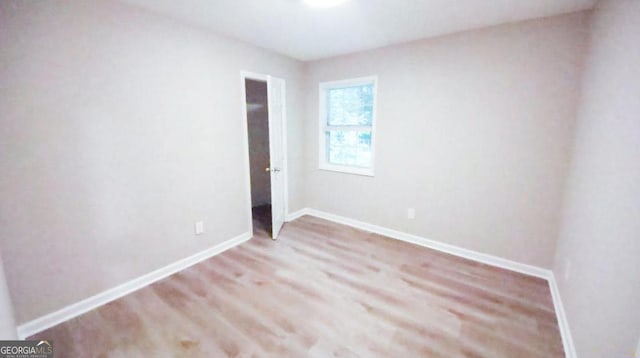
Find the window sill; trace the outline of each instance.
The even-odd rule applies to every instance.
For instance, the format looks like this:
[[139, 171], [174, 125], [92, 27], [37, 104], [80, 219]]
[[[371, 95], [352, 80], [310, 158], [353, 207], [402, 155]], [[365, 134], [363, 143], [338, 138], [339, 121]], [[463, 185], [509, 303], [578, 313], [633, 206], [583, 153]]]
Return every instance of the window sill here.
[[319, 166], [320, 170], [336, 172], [347, 174], [350, 174], [363, 176], [374, 177], [374, 172], [373, 168], [361, 168], [345, 166], [323, 164]]

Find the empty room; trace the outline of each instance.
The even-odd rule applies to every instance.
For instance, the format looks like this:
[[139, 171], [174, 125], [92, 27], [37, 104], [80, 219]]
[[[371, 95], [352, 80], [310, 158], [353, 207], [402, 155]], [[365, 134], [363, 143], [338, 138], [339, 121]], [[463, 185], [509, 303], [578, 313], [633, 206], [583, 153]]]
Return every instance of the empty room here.
[[520, 357], [640, 358], [640, 0], [181, 0], [1, 0], [0, 5], [0, 357]]

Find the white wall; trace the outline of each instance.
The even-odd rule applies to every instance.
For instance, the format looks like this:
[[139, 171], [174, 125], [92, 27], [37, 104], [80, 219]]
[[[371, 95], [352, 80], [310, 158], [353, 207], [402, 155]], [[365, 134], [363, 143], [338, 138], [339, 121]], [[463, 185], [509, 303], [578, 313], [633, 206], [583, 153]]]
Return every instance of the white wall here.
[[[252, 206], [259, 206], [271, 203], [271, 198], [270, 173], [265, 171], [265, 168], [270, 167], [269, 134], [268, 109], [267, 86], [266, 82], [246, 80], [246, 88], [248, 107], [247, 112], [249, 139], [251, 178], [251, 192]], [[252, 105], [261, 107], [252, 107]]]
[[[585, 52], [587, 16], [581, 13], [484, 29], [310, 63], [308, 67], [306, 113], [307, 171], [305, 199], [310, 207], [525, 263], [549, 268], [553, 261], [564, 180], [571, 146], [582, 61]], [[317, 170], [318, 82], [351, 78], [368, 75], [379, 75], [375, 178]], [[416, 220], [407, 220], [408, 207], [416, 208]]]
[[579, 357], [632, 357], [640, 336], [640, 14], [640, 1], [615, 1], [600, 3], [594, 14], [589, 54], [586, 62], [573, 159], [570, 167], [561, 229], [554, 269], [577, 351]]
[[5, 280], [4, 267], [1, 252], [0, 254], [0, 340], [13, 340], [17, 339], [17, 332], [14, 318], [12, 302], [11, 303], [9, 290]]
[[[276, 75], [287, 80], [289, 138], [300, 137], [298, 124], [301, 63], [172, 20], [111, 1], [1, 1], [0, 8], [0, 166], [0, 244], [4, 256], [7, 280], [20, 324], [179, 260], [249, 230], [244, 138], [240, 70]], [[206, 234], [193, 236], [194, 221], [204, 220]], [[300, 156], [292, 152], [289, 164], [293, 173], [299, 172]], [[295, 178], [290, 189], [294, 198], [299, 187]], [[290, 204], [294, 210], [303, 206], [296, 198]]]

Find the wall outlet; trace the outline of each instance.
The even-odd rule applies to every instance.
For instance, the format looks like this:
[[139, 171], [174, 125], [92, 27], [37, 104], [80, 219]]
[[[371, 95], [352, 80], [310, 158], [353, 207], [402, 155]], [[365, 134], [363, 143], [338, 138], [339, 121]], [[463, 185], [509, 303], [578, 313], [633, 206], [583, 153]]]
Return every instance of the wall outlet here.
[[415, 219], [415, 209], [413, 208], [408, 208], [407, 213], [407, 218], [410, 219]]
[[204, 225], [203, 221], [197, 221], [194, 226], [196, 235], [200, 235], [200, 234], [204, 233]]

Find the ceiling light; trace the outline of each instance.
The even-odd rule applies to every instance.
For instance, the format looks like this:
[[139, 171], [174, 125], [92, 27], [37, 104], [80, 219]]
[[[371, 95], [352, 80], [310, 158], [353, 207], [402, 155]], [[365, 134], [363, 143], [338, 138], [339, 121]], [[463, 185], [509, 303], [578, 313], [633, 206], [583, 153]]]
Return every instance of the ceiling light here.
[[324, 8], [336, 6], [346, 1], [347, 0], [304, 0], [305, 3], [310, 6], [315, 7], [320, 7]]

